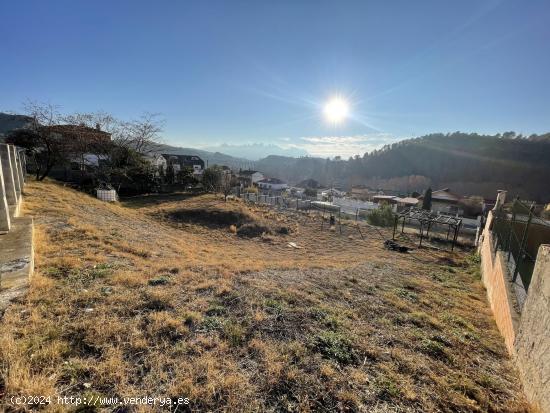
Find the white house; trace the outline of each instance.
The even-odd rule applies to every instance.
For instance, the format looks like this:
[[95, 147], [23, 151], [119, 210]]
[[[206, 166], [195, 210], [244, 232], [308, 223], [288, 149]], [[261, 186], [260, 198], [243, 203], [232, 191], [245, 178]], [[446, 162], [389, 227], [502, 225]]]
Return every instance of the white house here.
[[288, 184], [285, 182], [279, 179], [275, 178], [266, 178], [261, 180], [257, 181], [257, 184], [260, 189], [270, 190], [275, 191], [283, 190], [287, 188], [288, 188]]
[[256, 183], [264, 179], [264, 175], [261, 172], [250, 170], [239, 171], [238, 177], [244, 180], [248, 180], [250, 184], [251, 185]]
[[167, 162], [165, 158], [162, 155], [158, 154], [151, 154], [153, 155], [148, 155], [144, 156], [145, 160], [151, 164], [157, 171], [161, 170], [166, 171], [167, 166]]

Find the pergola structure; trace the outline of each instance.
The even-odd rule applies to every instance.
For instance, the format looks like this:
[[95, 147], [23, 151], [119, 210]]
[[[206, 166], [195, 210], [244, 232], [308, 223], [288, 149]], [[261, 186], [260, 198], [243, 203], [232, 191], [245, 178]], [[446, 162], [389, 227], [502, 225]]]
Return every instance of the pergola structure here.
[[461, 218], [437, 214], [427, 210], [417, 209], [412, 207], [402, 211], [395, 216], [395, 219], [393, 233], [393, 239], [395, 240], [396, 231], [400, 220], [402, 220], [401, 231], [403, 233], [406, 220], [413, 221], [418, 221], [420, 225], [420, 236], [419, 247], [421, 247], [424, 236], [429, 237], [429, 232], [433, 225], [443, 225], [448, 227], [447, 234], [447, 241], [452, 229], [453, 233], [451, 252], [453, 250], [457, 240], [460, 227], [462, 223], [462, 219]]

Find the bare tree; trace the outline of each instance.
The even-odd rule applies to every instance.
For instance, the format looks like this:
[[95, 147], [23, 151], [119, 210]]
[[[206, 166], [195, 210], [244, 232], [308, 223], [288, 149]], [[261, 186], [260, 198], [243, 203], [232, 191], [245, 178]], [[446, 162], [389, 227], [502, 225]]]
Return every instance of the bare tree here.
[[68, 115], [62, 117], [63, 121], [68, 124], [75, 125], [79, 125], [97, 129], [114, 135], [120, 132], [122, 122], [110, 114], [103, 111], [97, 111], [99, 112], [86, 113], [78, 112]]
[[28, 116], [32, 118], [31, 124], [25, 129], [14, 131], [8, 138], [8, 142], [13, 143], [26, 149], [27, 156], [32, 159], [35, 166], [36, 176], [36, 180], [43, 180], [49, 173], [54, 165], [62, 161], [66, 155], [62, 144], [56, 134], [50, 128], [60, 123], [62, 117], [59, 111], [59, 107], [51, 103], [43, 103], [29, 100], [23, 104], [24, 110]]
[[238, 182], [236, 178], [232, 175], [231, 171], [222, 171], [220, 183], [220, 190], [223, 194], [224, 196], [224, 201], [227, 201], [227, 197], [231, 194], [233, 188], [238, 185]]
[[160, 134], [163, 130], [164, 120], [160, 119], [158, 114], [144, 113], [139, 119], [122, 123], [119, 128], [118, 132], [113, 138], [118, 145], [132, 149], [141, 154], [149, 154], [155, 151], [158, 143], [160, 143]]

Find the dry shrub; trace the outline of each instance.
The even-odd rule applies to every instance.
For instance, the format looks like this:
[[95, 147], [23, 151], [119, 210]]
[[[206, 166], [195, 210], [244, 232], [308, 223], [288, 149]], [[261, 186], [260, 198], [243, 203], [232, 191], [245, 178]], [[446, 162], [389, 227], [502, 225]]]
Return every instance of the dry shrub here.
[[160, 340], [168, 340], [173, 341], [183, 337], [188, 330], [181, 320], [175, 317], [170, 313], [166, 311], [153, 312], [147, 316], [147, 331], [153, 342]]
[[253, 238], [262, 236], [262, 234], [272, 234], [271, 229], [266, 224], [252, 223], [248, 223], [250, 224], [245, 224], [239, 227], [237, 231], [237, 234], [242, 237]]

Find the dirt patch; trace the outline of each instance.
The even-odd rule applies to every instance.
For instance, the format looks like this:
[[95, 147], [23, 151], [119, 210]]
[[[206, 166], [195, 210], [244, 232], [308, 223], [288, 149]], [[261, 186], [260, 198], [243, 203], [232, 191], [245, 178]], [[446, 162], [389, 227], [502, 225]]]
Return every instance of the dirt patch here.
[[279, 234], [288, 234], [291, 232], [289, 227], [271, 221], [250, 212], [240, 205], [224, 205], [220, 207], [195, 208], [189, 209], [178, 209], [167, 212], [166, 217], [172, 222], [195, 225], [199, 225], [211, 229], [226, 229], [244, 238], [252, 238], [259, 237], [266, 234], [270, 235]]
[[241, 226], [246, 223], [254, 222], [254, 218], [247, 214], [239, 211], [212, 209], [183, 209], [171, 211], [167, 214], [168, 218], [179, 223], [195, 224], [211, 228], [226, 228], [232, 225]]

